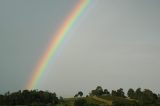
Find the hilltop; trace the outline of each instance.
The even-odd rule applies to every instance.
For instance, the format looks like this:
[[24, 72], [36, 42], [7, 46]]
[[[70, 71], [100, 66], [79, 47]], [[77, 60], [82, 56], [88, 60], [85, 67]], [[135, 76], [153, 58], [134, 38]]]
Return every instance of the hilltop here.
[[56, 93], [48, 92], [50, 91], [34, 90], [24, 90], [22, 91], [20, 90], [16, 92], [11, 92], [13, 93], [8, 92], [2, 95], [0, 95], [0, 105], [7, 106], [15, 105], [28, 106], [160, 106], [160, 95], [155, 93], [148, 89], [141, 90], [141, 88], [138, 88], [135, 90], [131, 88], [128, 91], [126, 96], [122, 88], [116, 89], [118, 90], [112, 90], [110, 93], [107, 89], [103, 89], [101, 86], [97, 86], [96, 89], [92, 90], [88, 95], [84, 96], [82, 91], [80, 91], [73, 97], [69, 98], [57, 97]]
[[138, 101], [126, 98], [119, 97], [113, 96], [98, 96], [100, 97], [96, 96], [88, 96], [88, 97], [72, 98], [65, 98], [63, 102], [57, 105], [58, 106], [125, 106], [123, 105], [128, 106], [139, 106], [138, 103]]

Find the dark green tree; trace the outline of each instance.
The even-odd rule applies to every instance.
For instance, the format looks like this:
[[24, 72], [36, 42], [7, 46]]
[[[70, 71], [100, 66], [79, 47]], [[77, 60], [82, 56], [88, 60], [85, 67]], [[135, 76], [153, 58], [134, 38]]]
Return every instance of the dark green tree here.
[[79, 91], [78, 94], [81, 98], [83, 96], [83, 92], [81, 91]]
[[111, 93], [106, 89], [104, 89], [103, 94], [105, 94], [109, 95]]
[[127, 93], [128, 97], [130, 97], [132, 100], [134, 98], [135, 94], [134, 90], [131, 88], [130, 88]]
[[97, 86], [96, 89], [91, 91], [91, 95], [101, 96], [103, 94], [103, 90], [101, 86]]
[[125, 97], [125, 94], [122, 88], [119, 88], [117, 91], [117, 96], [121, 97]]
[[135, 95], [137, 99], [141, 99], [142, 95], [142, 93], [141, 88], [137, 88], [135, 92]]
[[114, 90], [112, 90], [111, 95], [113, 96], [117, 96], [117, 92]]
[[96, 88], [97, 94], [97, 96], [101, 96], [103, 93], [103, 88], [101, 86], [97, 86]]

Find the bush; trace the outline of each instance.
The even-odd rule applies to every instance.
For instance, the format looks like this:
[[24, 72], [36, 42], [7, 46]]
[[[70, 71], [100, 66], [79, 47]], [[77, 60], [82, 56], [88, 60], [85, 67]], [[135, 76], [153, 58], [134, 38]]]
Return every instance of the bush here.
[[91, 103], [87, 103], [86, 99], [77, 99], [76, 101], [75, 99], [74, 106], [100, 106], [97, 104]]
[[84, 99], [80, 99], [82, 98], [75, 100], [74, 105], [75, 106], [82, 106], [86, 104], [88, 102]]

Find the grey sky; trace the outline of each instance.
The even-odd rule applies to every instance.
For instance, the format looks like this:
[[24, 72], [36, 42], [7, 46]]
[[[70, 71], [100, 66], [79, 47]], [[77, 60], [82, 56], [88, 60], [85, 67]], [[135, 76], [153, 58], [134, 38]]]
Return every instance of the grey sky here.
[[[79, 21], [74, 29], [70, 33], [57, 57], [55, 62], [51, 62], [38, 84], [37, 88], [40, 89], [54, 91], [63, 96], [73, 96], [77, 91], [81, 90], [87, 93], [98, 85], [100, 85], [104, 88], [112, 89], [116, 89], [121, 87], [125, 89], [125, 90], [131, 87], [134, 88], [140, 87], [145, 88], [149, 88], [156, 92], [160, 92], [159, 78], [160, 74], [160, 0], [93, 0], [93, 2], [86, 13]], [[39, 59], [43, 54], [53, 34], [57, 31], [61, 24], [71, 11], [78, 1], [74, 0], [1, 0], [0, 3], [0, 92], [13, 91], [21, 89], [24, 89], [25, 85], [37, 63]]]

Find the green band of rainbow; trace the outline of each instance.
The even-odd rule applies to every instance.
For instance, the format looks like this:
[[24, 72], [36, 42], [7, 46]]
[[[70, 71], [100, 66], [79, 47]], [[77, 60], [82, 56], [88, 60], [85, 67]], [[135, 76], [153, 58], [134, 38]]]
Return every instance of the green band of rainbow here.
[[61, 26], [56, 34], [55, 34], [50, 43], [42, 58], [40, 60], [37, 66], [33, 72], [32, 76], [30, 80], [27, 85], [27, 89], [35, 89], [36, 86], [39, 80], [45, 71], [47, 66], [48, 66], [49, 63], [52, 58], [56, 53], [58, 50], [58, 49], [63, 43], [65, 39], [68, 34], [69, 31], [72, 30], [73, 27], [76, 22], [79, 18], [86, 10], [91, 1], [92, 0], [80, 0], [79, 2], [73, 10], [69, 16], [64, 22], [62, 26]]

